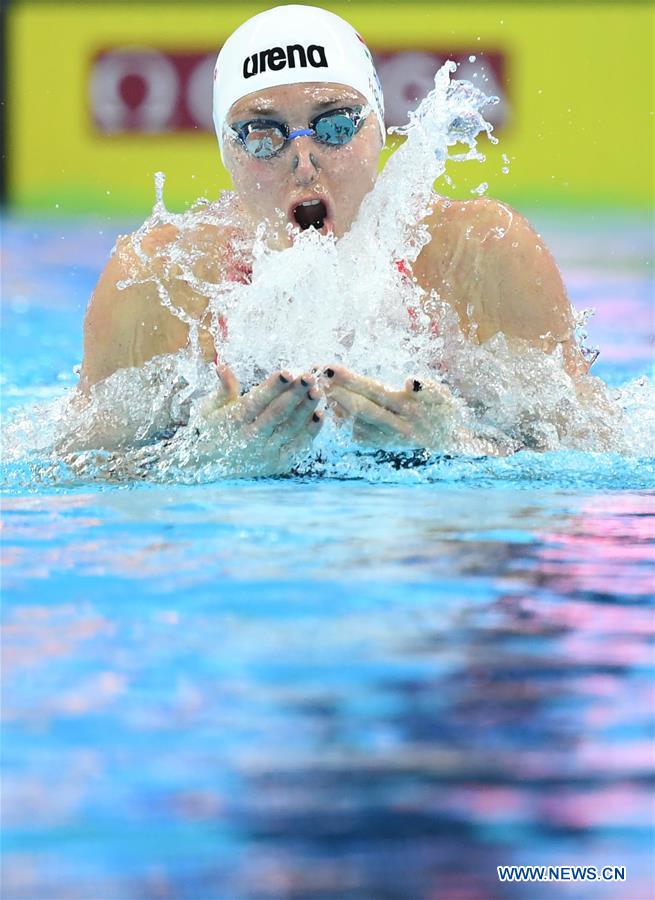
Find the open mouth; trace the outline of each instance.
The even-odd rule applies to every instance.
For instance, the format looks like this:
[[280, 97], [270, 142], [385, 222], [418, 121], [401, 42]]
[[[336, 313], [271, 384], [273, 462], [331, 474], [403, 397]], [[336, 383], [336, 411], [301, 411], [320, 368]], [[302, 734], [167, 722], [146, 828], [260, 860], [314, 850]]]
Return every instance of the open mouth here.
[[319, 231], [323, 229], [328, 215], [327, 207], [323, 201], [319, 199], [305, 200], [292, 208], [292, 218], [303, 232], [309, 228], [314, 228]]

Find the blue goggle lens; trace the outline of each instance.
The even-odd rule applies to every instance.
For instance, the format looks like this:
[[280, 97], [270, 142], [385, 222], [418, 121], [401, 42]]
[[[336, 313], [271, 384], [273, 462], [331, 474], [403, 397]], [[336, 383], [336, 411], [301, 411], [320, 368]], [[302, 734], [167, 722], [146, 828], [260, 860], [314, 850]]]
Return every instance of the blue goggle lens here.
[[356, 129], [356, 122], [348, 115], [342, 112], [338, 112], [327, 116], [322, 117], [315, 122], [315, 130], [317, 139], [329, 144], [336, 145], [341, 145], [349, 142], [354, 136]]

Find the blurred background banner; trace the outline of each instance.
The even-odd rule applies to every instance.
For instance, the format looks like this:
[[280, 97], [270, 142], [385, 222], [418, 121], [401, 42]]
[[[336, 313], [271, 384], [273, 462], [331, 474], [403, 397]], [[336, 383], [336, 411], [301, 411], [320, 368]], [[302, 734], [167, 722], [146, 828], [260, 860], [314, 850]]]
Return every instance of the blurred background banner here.
[[[480, 141], [487, 163], [451, 164], [452, 187], [440, 186], [452, 196], [467, 197], [483, 181], [489, 193], [515, 203], [592, 204], [644, 207], [653, 202], [653, 10], [652, 3], [418, 2], [416, 3], [359, 2], [318, 4], [343, 16], [364, 36], [376, 60], [385, 95], [389, 125], [401, 124], [432, 85], [435, 71], [448, 58], [461, 64], [456, 77], [471, 80], [500, 101], [486, 112], [501, 142], [496, 146]], [[160, 169], [167, 174], [166, 201], [179, 211], [200, 196], [212, 198], [231, 183], [219, 157], [211, 120], [211, 93], [214, 59], [225, 38], [246, 18], [275, 4], [207, 2], [43, 2], [14, 0], [4, 11], [6, 95], [6, 196], [13, 209], [145, 213], [154, 201], [153, 174]]]

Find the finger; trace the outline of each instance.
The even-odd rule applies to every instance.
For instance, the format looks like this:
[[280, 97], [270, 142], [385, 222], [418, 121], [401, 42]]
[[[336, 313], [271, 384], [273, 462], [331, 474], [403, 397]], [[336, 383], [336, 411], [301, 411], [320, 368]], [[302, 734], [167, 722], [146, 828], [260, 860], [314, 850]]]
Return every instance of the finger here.
[[424, 386], [420, 380], [413, 378], [408, 378], [405, 383], [405, 393], [410, 395], [419, 393], [423, 390]]
[[307, 421], [305, 421], [301, 430], [285, 447], [286, 452], [291, 453], [297, 453], [307, 449], [320, 431], [324, 423], [324, 414], [320, 411], [314, 411]]
[[410, 423], [398, 415], [385, 409], [363, 396], [353, 393], [346, 389], [335, 385], [331, 392], [331, 396], [354, 418], [361, 419], [365, 423], [403, 437], [408, 437], [412, 431]]
[[304, 375], [294, 380], [290, 389], [272, 401], [260, 416], [252, 423], [261, 436], [271, 436], [277, 428], [281, 433], [275, 436], [282, 438], [285, 432], [288, 420], [292, 419], [297, 407], [303, 409], [298, 430], [307, 416], [317, 404], [320, 396], [312, 377]]
[[238, 380], [232, 371], [226, 366], [217, 366], [217, 373], [220, 383], [220, 389], [211, 393], [202, 399], [199, 403], [199, 411], [202, 416], [208, 416], [239, 398], [240, 392], [240, 385]]
[[338, 403], [334, 397], [330, 395], [326, 395], [327, 403], [334, 416], [334, 418], [340, 422], [349, 418], [350, 416], [347, 410]]
[[240, 394], [240, 383], [230, 368], [224, 365], [222, 366], [217, 366], [217, 373], [223, 388], [227, 395], [227, 400], [230, 401], [237, 399]]
[[278, 430], [283, 433], [284, 439], [296, 437], [307, 425], [308, 420], [316, 410], [320, 395], [316, 387], [313, 387], [303, 395], [299, 403], [289, 414], [286, 419], [277, 426]]
[[324, 413], [315, 409], [306, 425], [305, 424], [305, 429], [312, 439], [319, 433], [324, 423]]
[[[294, 438], [307, 426], [307, 422], [315, 411], [320, 397], [318, 390], [315, 386], [306, 391], [302, 383], [303, 393], [299, 395], [298, 403], [287, 411], [273, 427], [274, 437], [285, 443]], [[261, 423], [265, 430], [270, 423], [265, 421]]]
[[433, 405], [440, 405], [444, 403], [452, 403], [453, 399], [452, 392], [448, 386], [438, 381], [424, 381], [413, 378], [409, 378], [405, 383], [405, 391], [408, 397], [411, 397]]
[[335, 386], [344, 388], [363, 397], [386, 410], [396, 413], [402, 412], [406, 407], [408, 396], [405, 391], [393, 391], [370, 378], [353, 373], [343, 367], [331, 366], [323, 370], [326, 394], [331, 394]]
[[284, 370], [275, 372], [259, 385], [251, 389], [243, 399], [244, 409], [244, 421], [249, 424], [253, 423], [272, 403], [291, 388], [294, 383], [293, 378], [289, 372]]

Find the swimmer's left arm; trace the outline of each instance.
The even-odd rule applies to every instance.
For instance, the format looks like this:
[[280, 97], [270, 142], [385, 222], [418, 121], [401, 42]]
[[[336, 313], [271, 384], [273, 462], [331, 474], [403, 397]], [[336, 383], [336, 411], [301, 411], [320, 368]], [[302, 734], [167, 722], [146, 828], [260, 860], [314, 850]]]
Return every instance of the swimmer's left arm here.
[[457, 311], [463, 331], [482, 343], [500, 331], [510, 339], [522, 339], [549, 353], [561, 346], [567, 371], [572, 375], [584, 374], [588, 368], [577, 345], [575, 334], [575, 317], [557, 264], [540, 236], [523, 216], [505, 204], [488, 198], [462, 202], [447, 201], [440, 197], [426, 223], [433, 237], [415, 263], [415, 273], [423, 286], [434, 289]]

